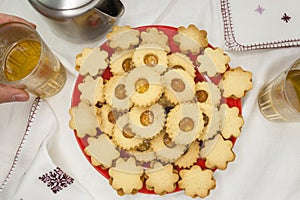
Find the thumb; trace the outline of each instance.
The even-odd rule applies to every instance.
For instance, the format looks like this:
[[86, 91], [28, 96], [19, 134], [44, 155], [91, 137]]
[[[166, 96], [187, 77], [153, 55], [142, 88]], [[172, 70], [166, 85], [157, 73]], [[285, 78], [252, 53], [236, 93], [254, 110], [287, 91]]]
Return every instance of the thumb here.
[[0, 83], [0, 103], [10, 102], [17, 101], [23, 102], [28, 100], [29, 98], [29, 94], [25, 91], [22, 89], [13, 88], [5, 85], [1, 85]]

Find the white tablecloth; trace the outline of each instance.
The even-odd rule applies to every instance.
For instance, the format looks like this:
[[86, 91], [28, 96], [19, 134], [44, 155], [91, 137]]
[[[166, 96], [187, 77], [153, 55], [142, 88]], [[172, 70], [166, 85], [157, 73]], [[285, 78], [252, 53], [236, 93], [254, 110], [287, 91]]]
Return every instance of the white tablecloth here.
[[[178, 192], [164, 196], [139, 194], [119, 197], [109, 185], [108, 181], [93, 168], [82, 153], [68, 124], [70, 118], [68, 112], [70, 107], [72, 90], [77, 74], [74, 68], [76, 55], [85, 47], [94, 47], [100, 45], [104, 39], [95, 42], [82, 44], [74, 44], [64, 40], [52, 33], [51, 29], [36, 11], [31, 7], [27, 1], [5, 0], [0, 0], [0, 12], [17, 15], [35, 23], [40, 34], [47, 44], [59, 58], [68, 70], [68, 80], [62, 91], [56, 96], [43, 100], [32, 98], [25, 103], [0, 104], [0, 199], [8, 200], [51, 199], [114, 199], [191, 199], [182, 192]], [[194, 24], [200, 28], [207, 31], [209, 41], [212, 45], [223, 48], [231, 58], [230, 65], [234, 67], [241, 66], [245, 69], [253, 72], [253, 81], [254, 87], [243, 100], [242, 105], [245, 124], [233, 150], [236, 155], [235, 161], [230, 163], [225, 171], [217, 170], [214, 174], [217, 186], [206, 199], [239, 200], [263, 200], [267, 199], [278, 200], [300, 200], [300, 123], [278, 123], [270, 122], [262, 116], [257, 106], [257, 95], [262, 85], [273, 78], [280, 72], [289, 66], [294, 60], [300, 56], [300, 48], [278, 48], [250, 51], [234, 51], [226, 49], [224, 37], [224, 26], [220, 2], [209, 0], [123, 0], [125, 7], [125, 13], [118, 25], [129, 25], [133, 27], [156, 24], [174, 26]], [[49, 176], [51, 171], [55, 177], [61, 172], [66, 174], [64, 179], [66, 187], [51, 187], [44, 178]], [[263, 6], [263, 1], [256, 1], [258, 5]], [[27, 120], [30, 113], [32, 113], [32, 119]], [[292, 13], [299, 18], [300, 13]], [[274, 3], [274, 8], [278, 4]]]

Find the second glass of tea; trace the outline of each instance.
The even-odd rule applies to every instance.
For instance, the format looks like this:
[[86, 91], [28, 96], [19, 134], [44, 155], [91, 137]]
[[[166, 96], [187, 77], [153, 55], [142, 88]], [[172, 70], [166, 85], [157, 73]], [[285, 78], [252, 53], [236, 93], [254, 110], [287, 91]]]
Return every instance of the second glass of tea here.
[[42, 98], [53, 96], [59, 92], [64, 86], [66, 79], [66, 74], [65, 69], [55, 55], [51, 51], [39, 35], [35, 29], [26, 24], [18, 22], [11, 22], [0, 25], [0, 83], [3, 84], [18, 88], [24, 88], [28, 91]]
[[258, 99], [258, 105], [262, 114], [268, 119], [272, 121], [300, 121], [300, 58], [291, 65], [292, 66], [280, 74], [272, 81], [263, 87], [260, 92]]

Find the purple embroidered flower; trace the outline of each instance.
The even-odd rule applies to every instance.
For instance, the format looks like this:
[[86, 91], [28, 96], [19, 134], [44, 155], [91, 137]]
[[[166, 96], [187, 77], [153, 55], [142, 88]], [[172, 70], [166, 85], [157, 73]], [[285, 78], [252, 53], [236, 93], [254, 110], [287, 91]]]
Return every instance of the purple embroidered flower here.
[[285, 12], [281, 19], [282, 20], [286, 22], [287, 24], [291, 18], [292, 17], [288, 16]]
[[261, 16], [265, 10], [265, 8], [264, 8], [259, 5], [255, 11], [256, 12], [258, 12]]
[[42, 175], [43, 176], [39, 177], [40, 180], [47, 184], [47, 187], [51, 187], [50, 188], [54, 194], [55, 192], [55, 194], [74, 182], [74, 179], [65, 173], [58, 167], [57, 168], [50, 172]]

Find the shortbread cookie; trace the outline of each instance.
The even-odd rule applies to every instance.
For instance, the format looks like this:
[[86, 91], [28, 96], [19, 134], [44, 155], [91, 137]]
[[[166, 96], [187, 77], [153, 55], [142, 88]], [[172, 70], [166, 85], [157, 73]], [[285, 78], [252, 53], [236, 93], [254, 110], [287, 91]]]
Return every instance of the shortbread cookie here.
[[242, 117], [239, 113], [239, 109], [236, 107], [231, 107], [231, 108], [226, 104], [222, 104], [220, 107], [220, 116], [221, 114], [220, 121], [220, 126], [222, 134], [225, 139], [230, 139], [228, 138], [234, 137], [236, 138], [240, 136], [242, 125], [243, 127], [244, 121]]
[[181, 51], [185, 53], [190, 52], [194, 54], [196, 54], [200, 52], [201, 48], [206, 48], [208, 45], [207, 32], [204, 30], [199, 30], [195, 25], [191, 24], [186, 28], [182, 26], [179, 26], [178, 29], [178, 34], [177, 34], [173, 37], [174, 41], [178, 44]]
[[213, 176], [213, 171], [208, 169], [202, 170], [200, 166], [196, 165], [194, 165], [191, 169], [187, 169], [181, 170], [179, 174], [180, 174], [181, 180], [178, 182], [179, 188], [184, 189], [186, 195], [195, 198], [197, 197], [204, 198], [209, 195], [210, 191], [210, 190], [215, 189], [216, 185], [216, 182]]
[[132, 93], [128, 88], [126, 82], [126, 76], [112, 76], [104, 86], [104, 96], [107, 104], [109, 104], [112, 108], [117, 110], [120, 111], [124, 111], [129, 109], [132, 105], [131, 101], [130, 100], [130, 94]]
[[173, 108], [168, 114], [166, 125], [166, 131], [169, 135], [172, 140], [177, 144], [181, 144], [188, 145], [192, 143], [202, 132], [202, 130], [204, 126], [204, 122], [202, 112], [198, 103], [186, 103], [184, 104], [180, 104]]
[[170, 139], [168, 135], [165, 131], [162, 131], [162, 132], [150, 141], [152, 147], [157, 157], [157, 159], [164, 163], [172, 163], [185, 153], [188, 147], [188, 145], [183, 145], [177, 144]]
[[97, 119], [96, 118], [94, 106], [90, 106], [89, 103], [83, 100], [77, 105], [79, 106], [72, 107], [69, 111], [70, 117], [71, 115], [71, 120], [69, 121], [69, 125], [72, 129], [76, 130], [76, 134], [79, 138], [83, 138], [87, 135], [91, 136], [95, 136], [97, 133], [97, 128], [99, 128], [99, 124]]
[[129, 26], [125, 26], [121, 27], [119, 26], [115, 26], [111, 29], [113, 30], [107, 34], [108, 44], [112, 49], [125, 50], [131, 48], [131, 47], [136, 45], [139, 44], [139, 38], [140, 32], [137, 30], [133, 29]]
[[240, 98], [244, 96], [245, 96], [246, 92], [252, 89], [253, 86], [252, 81], [252, 73], [244, 70], [239, 66], [240, 67], [234, 68], [233, 68], [225, 72], [219, 84], [219, 88], [223, 89], [223, 96], [227, 98], [227, 97]]
[[209, 77], [213, 77], [220, 73], [224, 73], [228, 67], [228, 64], [230, 60], [230, 57], [226, 55], [222, 49], [220, 48], [213, 49], [211, 48], [206, 48], [203, 55], [199, 55], [197, 58], [197, 62], [199, 63], [199, 68], [198, 68], [200, 72], [206, 72]]
[[190, 74], [190, 76], [194, 78], [196, 76], [195, 73], [195, 67], [192, 60], [187, 56], [184, 54], [177, 52], [178, 53], [173, 53], [169, 55], [168, 54], [168, 58], [169, 64], [168, 62], [169, 67], [171, 67], [177, 69], [182, 69]]
[[161, 73], [165, 71], [168, 65], [168, 60], [167, 53], [163, 48], [156, 44], [143, 44], [136, 48], [134, 53], [133, 56], [133, 62], [136, 67], [141, 66], [146, 66], [150, 67], [154, 69], [159, 73]]
[[132, 70], [135, 67], [132, 61], [132, 57], [134, 52], [133, 50], [127, 50], [123, 51], [118, 51], [113, 54], [110, 58], [110, 71], [111, 71], [113, 75], [122, 75], [126, 72], [128, 72]]
[[155, 152], [153, 150], [149, 141], [150, 140], [144, 140], [142, 144], [141, 144], [137, 147], [135, 149], [127, 150], [126, 152], [130, 155], [134, 157], [135, 157], [136, 160], [141, 163], [146, 163], [154, 161], [156, 158]]
[[185, 153], [179, 158], [174, 162], [175, 165], [181, 168], [189, 168], [195, 164], [200, 155], [199, 156], [200, 150], [200, 144], [196, 139], [188, 148], [187, 152]]
[[129, 126], [129, 120], [128, 113], [126, 113], [119, 117], [116, 121], [116, 125], [115, 125], [113, 130], [112, 139], [115, 144], [122, 149], [127, 150], [133, 149], [137, 147], [143, 143], [144, 139], [137, 136], [132, 130]]
[[193, 100], [195, 95], [195, 85], [193, 77], [191, 77], [189, 73], [183, 70], [179, 69], [170, 69], [170, 70], [166, 72], [163, 76], [165, 87], [165, 92], [164, 94], [168, 100], [172, 103], [176, 104], [181, 103], [188, 102]]
[[221, 92], [217, 85], [213, 84], [215, 83], [207, 82], [197, 82], [195, 86], [196, 94], [196, 98], [198, 102], [203, 103], [214, 106], [218, 106], [220, 104], [221, 96]]
[[104, 103], [105, 100], [104, 99], [103, 86], [104, 88], [103, 82], [103, 78], [100, 76], [94, 79], [94, 78], [90, 76], [86, 76], [83, 81], [82, 83], [78, 84], [78, 88], [81, 93], [80, 97], [81, 101], [83, 99], [89, 100], [88, 101], [91, 105], [95, 105], [98, 103]]
[[168, 164], [164, 166], [160, 163], [156, 162], [153, 167], [154, 168], [150, 168], [146, 169], [145, 173], [147, 178], [146, 177], [145, 183], [148, 190], [152, 190], [157, 194], [163, 195], [167, 193], [173, 192], [176, 188], [176, 182], [178, 181], [179, 177], [174, 168], [172, 164]]
[[97, 118], [100, 122], [100, 127], [101, 131], [108, 135], [108, 136], [112, 136], [113, 129], [116, 124], [116, 122], [121, 114], [117, 111], [111, 108], [113, 107], [109, 106], [111, 105], [105, 104], [100, 108], [98, 113], [99, 117]]
[[155, 104], [149, 107], [139, 107], [135, 106], [130, 110], [129, 115], [129, 126], [133, 132], [137, 134], [140, 138], [148, 139], [152, 138], [156, 135], [163, 129], [166, 118], [165, 117], [164, 109], [161, 105], [157, 104]]
[[143, 186], [142, 176], [144, 171], [143, 172], [143, 167], [139, 166], [136, 165], [136, 160], [132, 157], [128, 158], [130, 159], [124, 160], [123, 158], [119, 158], [116, 162], [116, 166], [109, 169], [109, 174], [111, 177], [111, 184], [113, 188], [117, 191], [119, 195], [130, 194], [134, 194], [138, 192]]
[[140, 36], [141, 36], [142, 41], [141, 44], [157, 44], [169, 53], [170, 49], [168, 43], [168, 36], [162, 31], [160, 31], [156, 28], [149, 28], [145, 31], [141, 32]]
[[128, 94], [132, 103], [137, 106], [149, 106], [153, 104], [159, 99], [162, 94], [164, 89], [162, 83], [162, 79], [159, 73], [158, 73], [154, 70], [153, 69], [146, 66], [141, 66], [132, 70], [128, 75], [126, 79], [126, 87], [128, 91], [132, 91], [132, 93]]
[[212, 140], [208, 140], [204, 142], [204, 146], [201, 150], [200, 152], [200, 156], [206, 160], [205, 162], [205, 166], [211, 169], [217, 168], [223, 170], [227, 169], [227, 164], [235, 159], [235, 155], [232, 150], [233, 145], [231, 141], [229, 140], [224, 140], [222, 136], [218, 133]]
[[102, 50], [98, 47], [92, 49], [90, 48], [85, 48], [82, 52], [82, 53], [78, 55], [76, 60], [76, 64], [79, 68], [79, 73], [82, 75], [87, 75], [96, 76], [97, 74], [101, 74], [108, 66], [108, 60], [107, 62], [108, 57], [108, 53], [106, 51]]
[[112, 142], [108, 136], [104, 134], [102, 134], [96, 138], [94, 137], [89, 137], [87, 141], [88, 143], [87, 147], [84, 150], [86, 154], [90, 156], [94, 159], [98, 161], [98, 164], [102, 166], [104, 169], [111, 167], [114, 160], [120, 157], [120, 153], [116, 148], [116, 147]]

